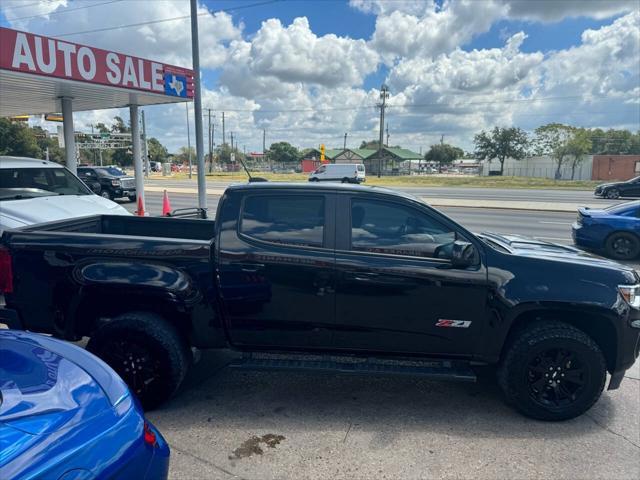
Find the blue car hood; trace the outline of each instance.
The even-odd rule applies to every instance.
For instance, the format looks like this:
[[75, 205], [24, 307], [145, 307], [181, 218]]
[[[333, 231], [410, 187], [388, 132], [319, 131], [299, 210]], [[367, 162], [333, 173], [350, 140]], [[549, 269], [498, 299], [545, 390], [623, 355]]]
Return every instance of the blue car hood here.
[[[39, 335], [0, 329], [0, 448], [4, 442], [2, 436], [7, 435], [14, 437], [19, 434], [35, 435], [48, 434], [58, 430], [71, 428], [92, 419], [106, 410], [110, 410], [129, 395], [126, 385], [103, 362], [76, 346]], [[8, 430], [2, 426], [12, 428], [13, 434]]]

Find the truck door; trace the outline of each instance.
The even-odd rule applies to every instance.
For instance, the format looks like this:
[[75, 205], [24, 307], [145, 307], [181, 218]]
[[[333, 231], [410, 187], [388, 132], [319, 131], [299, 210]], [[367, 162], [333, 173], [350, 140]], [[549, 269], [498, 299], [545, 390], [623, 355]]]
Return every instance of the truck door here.
[[486, 269], [480, 260], [476, 266], [459, 270], [452, 268], [449, 258], [455, 240], [466, 240], [455, 228], [454, 224], [415, 202], [403, 201], [384, 196], [344, 194], [338, 196], [337, 213], [336, 265], [337, 275], [336, 300], [336, 326], [334, 342], [336, 348], [396, 353], [462, 354], [475, 351], [475, 345], [487, 320], [486, 304], [488, 291]]
[[335, 321], [335, 266], [334, 237], [335, 194], [317, 190], [313, 192], [294, 189], [289, 192], [231, 194], [222, 207], [219, 246], [217, 253], [218, 277], [231, 343], [241, 346], [299, 348], [328, 348], [331, 344], [331, 328]]

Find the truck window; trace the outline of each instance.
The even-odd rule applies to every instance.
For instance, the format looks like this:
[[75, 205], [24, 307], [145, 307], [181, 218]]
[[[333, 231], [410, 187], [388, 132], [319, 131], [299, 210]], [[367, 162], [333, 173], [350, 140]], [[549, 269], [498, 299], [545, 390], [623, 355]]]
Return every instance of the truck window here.
[[0, 169], [0, 200], [15, 200], [46, 196], [63, 195], [88, 195], [92, 193], [81, 181], [65, 168], [11, 168], [9, 169]]
[[453, 243], [456, 239], [456, 233], [421, 211], [394, 203], [374, 200], [363, 200], [353, 199], [351, 206], [351, 249], [356, 251], [446, 259], [450, 258]]
[[321, 247], [323, 246], [324, 223], [324, 196], [286, 195], [270, 196], [264, 195], [248, 196], [244, 202], [241, 218], [240, 233], [257, 240], [291, 245]]

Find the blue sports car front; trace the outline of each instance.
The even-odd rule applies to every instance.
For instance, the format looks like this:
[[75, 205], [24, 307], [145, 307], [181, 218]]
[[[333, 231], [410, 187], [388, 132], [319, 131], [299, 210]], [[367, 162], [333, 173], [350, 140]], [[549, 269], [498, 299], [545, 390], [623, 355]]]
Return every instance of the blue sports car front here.
[[29, 479], [77, 480], [111, 478], [136, 479], [167, 479], [169, 463], [169, 447], [159, 432], [144, 419], [143, 412], [125, 384], [109, 366], [81, 348], [46, 336], [10, 330], [0, 330], [0, 479]]
[[605, 209], [579, 208], [577, 221], [572, 226], [573, 241], [577, 246], [600, 252], [609, 257], [619, 260], [631, 260], [640, 256], [640, 200], [616, 205]]

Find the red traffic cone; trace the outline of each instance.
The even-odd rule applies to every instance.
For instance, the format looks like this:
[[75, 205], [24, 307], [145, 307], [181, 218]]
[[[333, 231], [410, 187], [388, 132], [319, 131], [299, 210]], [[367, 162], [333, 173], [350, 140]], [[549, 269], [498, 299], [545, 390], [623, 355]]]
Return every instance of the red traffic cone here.
[[138, 207], [136, 213], [136, 215], [141, 216], [145, 216], [145, 214], [142, 197], [139, 194], [138, 197]]
[[172, 210], [171, 207], [167, 192], [168, 191], [164, 190], [163, 200], [162, 211], [162, 216], [170, 216]]

